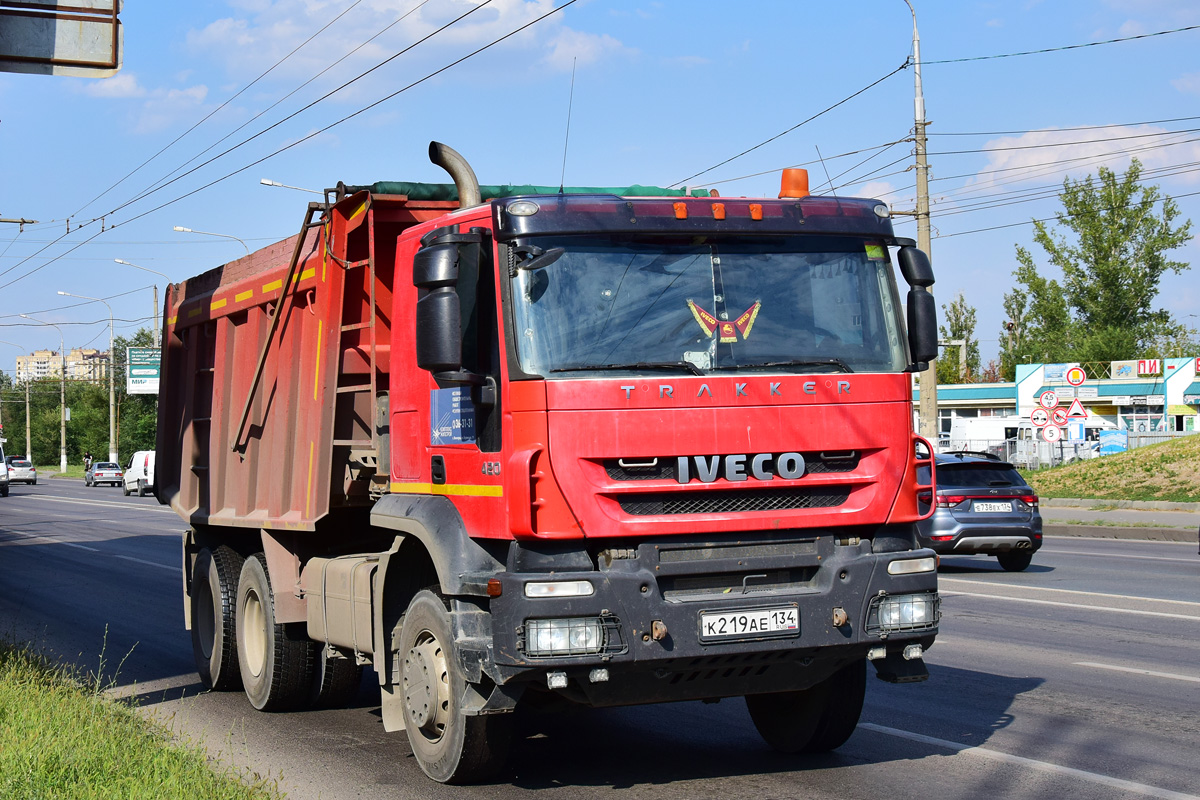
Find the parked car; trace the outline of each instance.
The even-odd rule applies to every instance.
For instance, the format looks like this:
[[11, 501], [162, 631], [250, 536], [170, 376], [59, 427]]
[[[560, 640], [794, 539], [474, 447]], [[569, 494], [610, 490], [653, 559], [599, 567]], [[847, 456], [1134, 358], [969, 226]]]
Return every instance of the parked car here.
[[8, 497], [10, 485], [9, 482], [9, 472], [6, 458], [4, 458], [3, 446], [0, 443], [0, 497]]
[[123, 473], [118, 463], [102, 461], [96, 461], [85, 472], [85, 486], [97, 486], [101, 484], [107, 484], [113, 486], [120, 486], [123, 481]]
[[155, 450], [135, 452], [124, 471], [123, 484], [123, 492], [126, 497], [134, 491], [140, 496], [145, 496], [148, 492], [153, 493], [154, 476]]
[[[1038, 508], [1038, 496], [1011, 464], [987, 453], [960, 452], [935, 455], [936, 481], [936, 498], [927, 492], [920, 496], [922, 513], [928, 511], [931, 501], [935, 506], [933, 515], [918, 523], [918, 535], [922, 545], [940, 554], [953, 555], [981, 554], [995, 556], [1005, 571], [1020, 571], [1026, 569], [1042, 543], [1042, 521]], [[928, 482], [927, 468], [921, 468], [925, 472], [920, 481]]]
[[4, 460], [8, 468], [8, 473], [9, 483], [20, 482], [32, 485], [36, 485], [37, 481], [37, 474], [36, 469], [29, 460], [18, 456], [6, 456]]

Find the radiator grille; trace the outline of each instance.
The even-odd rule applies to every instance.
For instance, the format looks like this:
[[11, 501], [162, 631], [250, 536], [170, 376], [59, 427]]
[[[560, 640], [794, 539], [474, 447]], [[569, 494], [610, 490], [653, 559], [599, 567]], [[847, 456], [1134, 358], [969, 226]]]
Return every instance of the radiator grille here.
[[811, 490], [790, 488], [740, 491], [704, 491], [643, 494], [621, 497], [619, 502], [623, 511], [633, 516], [696, 514], [709, 514], [833, 507], [843, 504], [849, 496], [849, 490]]
[[[609, 479], [617, 481], [636, 481], [665, 480], [676, 481], [678, 477], [676, 457], [640, 459], [636, 462], [627, 461], [623, 465], [620, 459], [607, 459], [602, 462]], [[801, 453], [805, 461], [805, 474], [819, 474], [852, 472], [858, 468], [861, 454], [857, 451], [815, 451]], [[644, 466], [639, 462], [645, 462]]]

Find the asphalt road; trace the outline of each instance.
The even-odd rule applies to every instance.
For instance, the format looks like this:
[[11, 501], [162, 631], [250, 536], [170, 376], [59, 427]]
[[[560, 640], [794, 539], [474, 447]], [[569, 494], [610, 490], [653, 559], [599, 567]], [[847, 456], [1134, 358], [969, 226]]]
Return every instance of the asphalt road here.
[[760, 741], [741, 702], [687, 703], [536, 718], [525, 724], [504, 781], [485, 786], [448, 789], [428, 782], [408, 755], [402, 734], [385, 734], [369, 674], [354, 709], [286, 714], [255, 713], [240, 694], [202, 693], [193, 671], [189, 634], [183, 630], [178, 568], [182, 522], [150, 498], [123, 497], [118, 489], [84, 488], [81, 482], [51, 481], [32, 487], [16, 486], [0, 503], [0, 631], [101, 675], [115, 693], [137, 697], [145, 712], [227, 763], [273, 777], [294, 798], [423, 797], [607, 797], [616, 792], [665, 798], [722, 797], [943, 799], [977, 797], [1049, 798], [1200, 798], [1200, 557], [1192, 543], [1049, 538], [1026, 573], [1004, 573], [991, 558], [947, 557], [942, 566], [943, 621], [937, 645], [926, 654], [932, 679], [922, 684], [895, 687], [870, 678], [862, 724], [847, 744], [834, 754], [797, 758], [775, 754]]

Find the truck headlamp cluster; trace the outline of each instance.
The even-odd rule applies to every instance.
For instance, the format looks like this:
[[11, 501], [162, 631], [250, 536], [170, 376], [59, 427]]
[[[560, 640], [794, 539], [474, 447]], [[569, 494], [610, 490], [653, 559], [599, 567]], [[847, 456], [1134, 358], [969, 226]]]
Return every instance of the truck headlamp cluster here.
[[532, 657], [564, 656], [594, 654], [603, 652], [605, 648], [605, 628], [601, 618], [572, 618], [527, 620], [525, 624], [525, 653]]
[[573, 580], [569, 581], [558, 581], [530, 582], [525, 584], [524, 589], [525, 596], [531, 598], [547, 598], [591, 596], [594, 592], [592, 584], [586, 580]]
[[939, 617], [939, 597], [934, 593], [917, 593], [913, 594], [881, 595], [873, 598], [868, 611], [866, 629], [866, 633], [884, 636], [894, 632], [936, 629]]
[[903, 575], [937, 571], [937, 562], [935, 557], [923, 557], [914, 559], [899, 559], [889, 562], [887, 569], [888, 573], [892, 575]]

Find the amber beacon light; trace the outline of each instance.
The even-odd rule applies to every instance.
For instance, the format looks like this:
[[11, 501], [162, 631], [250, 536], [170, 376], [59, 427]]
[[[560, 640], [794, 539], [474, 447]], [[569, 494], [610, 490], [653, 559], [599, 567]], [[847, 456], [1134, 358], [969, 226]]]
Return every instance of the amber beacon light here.
[[808, 171], [804, 169], [791, 168], [783, 170], [779, 198], [803, 198], [810, 196]]

